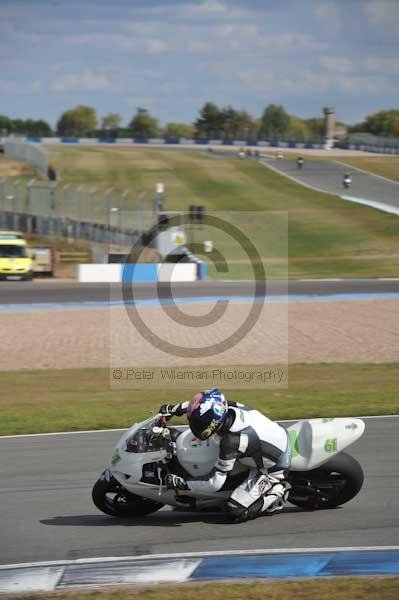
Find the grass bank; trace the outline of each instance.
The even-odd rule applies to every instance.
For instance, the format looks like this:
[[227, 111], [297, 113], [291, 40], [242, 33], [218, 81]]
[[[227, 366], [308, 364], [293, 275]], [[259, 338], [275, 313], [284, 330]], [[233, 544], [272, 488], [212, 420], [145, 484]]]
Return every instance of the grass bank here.
[[370, 172], [393, 180], [399, 182], [399, 156], [380, 156], [374, 154], [364, 157], [348, 157], [342, 156], [337, 159], [349, 165], [363, 169]]
[[256, 600], [318, 600], [322, 598], [332, 598], [336, 600], [397, 600], [399, 593], [399, 577], [374, 578], [366, 577], [348, 578], [335, 578], [283, 581], [272, 580], [240, 583], [230, 583], [222, 582], [191, 585], [146, 587], [121, 587], [117, 589], [110, 589], [83, 591], [84, 590], [49, 594], [11, 595], [14, 600], [24, 599], [28, 598], [34, 600], [54, 598], [58, 600], [130, 600], [134, 599], [147, 600], [190, 600], [194, 597], [198, 600]]
[[[257, 162], [232, 158], [216, 158], [204, 152], [176, 149], [101, 147], [58, 147], [50, 149], [51, 162], [59, 169], [62, 179], [75, 184], [86, 183], [86, 189], [93, 185], [103, 189], [112, 186], [116, 193], [129, 188], [128, 206], [132, 209], [137, 208], [136, 200], [140, 191], [147, 190], [147, 208], [151, 208], [151, 198], [157, 182], [162, 180], [166, 187], [166, 209], [187, 209], [190, 204], [204, 204], [208, 211], [256, 211], [258, 218], [246, 217], [246, 223], [237, 215], [237, 222], [255, 242], [265, 266], [267, 277], [285, 277], [287, 268], [285, 261], [288, 254], [288, 269], [290, 278], [397, 276], [399, 268], [399, 254], [397, 246], [397, 217], [379, 212], [367, 207], [346, 203], [336, 197], [308, 189], [266, 168]], [[211, 269], [211, 276], [231, 279], [251, 276], [248, 261], [225, 240], [217, 240], [230, 263], [228, 272], [221, 272]], [[194, 235], [197, 242], [216, 237], [199, 229]], [[103, 197], [98, 194], [98, 209], [102, 211]], [[138, 213], [133, 210], [131, 218], [138, 219]], [[267, 217], [277, 211], [281, 216]]]
[[[135, 421], [143, 419], [159, 408], [159, 404], [185, 400], [195, 391], [181, 388], [162, 390], [145, 389], [138, 391], [109, 387], [109, 371], [105, 369], [76, 369], [70, 370], [0, 371], [0, 435], [73, 430], [123, 428]], [[312, 417], [348, 416], [399, 413], [399, 391], [398, 364], [290, 364], [288, 389], [252, 390], [224, 390], [231, 399], [247, 403], [263, 412], [273, 419]]]

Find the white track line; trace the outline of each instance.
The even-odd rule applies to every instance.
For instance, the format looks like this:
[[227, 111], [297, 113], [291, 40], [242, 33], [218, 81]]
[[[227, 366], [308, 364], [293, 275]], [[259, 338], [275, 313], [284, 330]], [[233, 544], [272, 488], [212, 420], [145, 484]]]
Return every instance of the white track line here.
[[[120, 432], [127, 431], [128, 428], [117, 428], [115, 429], [84, 430], [82, 431], [71, 431], [55, 432], [31, 434], [21, 434], [0, 436], [0, 442], [6, 439], [39, 437], [54, 436], [89, 434], [103, 433]], [[373, 419], [384, 419], [399, 418], [399, 414], [394, 414], [390, 415], [374, 415], [356, 416], [352, 415], [342, 418], [348, 418]], [[290, 423], [303, 419], [293, 418], [292, 419], [276, 420], [280, 423]]]
[[372, 200], [365, 199], [353, 196], [345, 195], [341, 195], [340, 198], [344, 200], [361, 205], [367, 206], [373, 208], [377, 210], [398, 216], [399, 214], [399, 207], [389, 204]]
[[7, 564], [0, 566], [0, 570], [26, 568], [76, 565], [130, 561], [138, 562], [149, 560], [163, 560], [193, 558], [203, 558], [219, 556], [242, 556], [276, 554], [318, 553], [339, 552], [394, 551], [399, 551], [399, 546], [371, 546], [353, 547], [349, 546], [347, 547], [296, 548], [260, 549], [234, 550], [229, 550], [198, 552], [177, 553], [163, 554], [149, 554], [137, 556], [104, 557], [86, 558], [80, 559], [38, 562]]
[[332, 162], [348, 167], [349, 169], [353, 169], [368, 175], [374, 177], [381, 179], [387, 182], [392, 183], [399, 185], [399, 182], [388, 178], [366, 170], [338, 160], [333, 160]]

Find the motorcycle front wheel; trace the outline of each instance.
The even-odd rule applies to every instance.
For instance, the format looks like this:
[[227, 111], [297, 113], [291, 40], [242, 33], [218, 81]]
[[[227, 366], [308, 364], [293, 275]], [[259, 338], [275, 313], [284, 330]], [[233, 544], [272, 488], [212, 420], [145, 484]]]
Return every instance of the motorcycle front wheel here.
[[123, 488], [115, 478], [111, 476], [107, 479], [104, 473], [95, 483], [92, 490], [92, 498], [93, 502], [98, 509], [104, 513], [119, 518], [131, 518], [143, 516], [155, 512], [164, 506], [163, 504], [143, 498], [130, 492]]
[[292, 488], [288, 499], [291, 504], [307, 509], [317, 509], [334, 508], [349, 501], [357, 495], [363, 484], [364, 476], [362, 468], [358, 461], [348, 454], [342, 452], [316, 469], [306, 472], [291, 472], [289, 478]]

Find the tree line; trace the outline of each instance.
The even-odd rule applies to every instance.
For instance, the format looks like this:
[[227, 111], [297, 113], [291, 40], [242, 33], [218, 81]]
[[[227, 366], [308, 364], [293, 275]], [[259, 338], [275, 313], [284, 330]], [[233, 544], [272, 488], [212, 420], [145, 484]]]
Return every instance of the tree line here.
[[[175, 138], [239, 139], [243, 140], [282, 139], [300, 141], [323, 138], [324, 134], [324, 118], [303, 119], [287, 113], [281, 105], [269, 104], [260, 117], [254, 117], [244, 110], [238, 110], [230, 106], [220, 107], [211, 102], [206, 102], [199, 112], [199, 116], [194, 123], [169, 122], [164, 127], [160, 126], [158, 119], [145, 109], [139, 107], [127, 126], [122, 126], [122, 117], [117, 113], [109, 113], [99, 120], [94, 107], [81, 105], [63, 112], [57, 122], [55, 132], [45, 120], [30, 120], [12, 119], [0, 115], [0, 134], [4, 131], [8, 133], [47, 137], [55, 134], [65, 137], [83, 137], [124, 138], [137, 137], [154, 138], [158, 137]], [[349, 132], [361, 132], [387, 136], [399, 136], [399, 109], [379, 111], [368, 117], [364, 121], [349, 128]]]

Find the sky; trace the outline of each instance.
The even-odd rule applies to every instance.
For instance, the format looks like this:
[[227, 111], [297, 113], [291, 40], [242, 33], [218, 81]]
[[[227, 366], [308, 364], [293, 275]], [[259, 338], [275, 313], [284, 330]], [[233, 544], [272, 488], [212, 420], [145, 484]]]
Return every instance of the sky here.
[[305, 118], [321, 116], [323, 106], [334, 105], [339, 120], [352, 124], [381, 109], [399, 107], [399, 0], [0, 0], [0, 113], [13, 118], [43, 118], [53, 126], [62, 112], [79, 104], [95, 106], [99, 118], [110, 112], [118, 112], [126, 125], [138, 107], [145, 107], [164, 124], [169, 121], [192, 122], [205, 102], [210, 100], [221, 106], [231, 105], [259, 117], [268, 103], [282, 104], [289, 113]]

